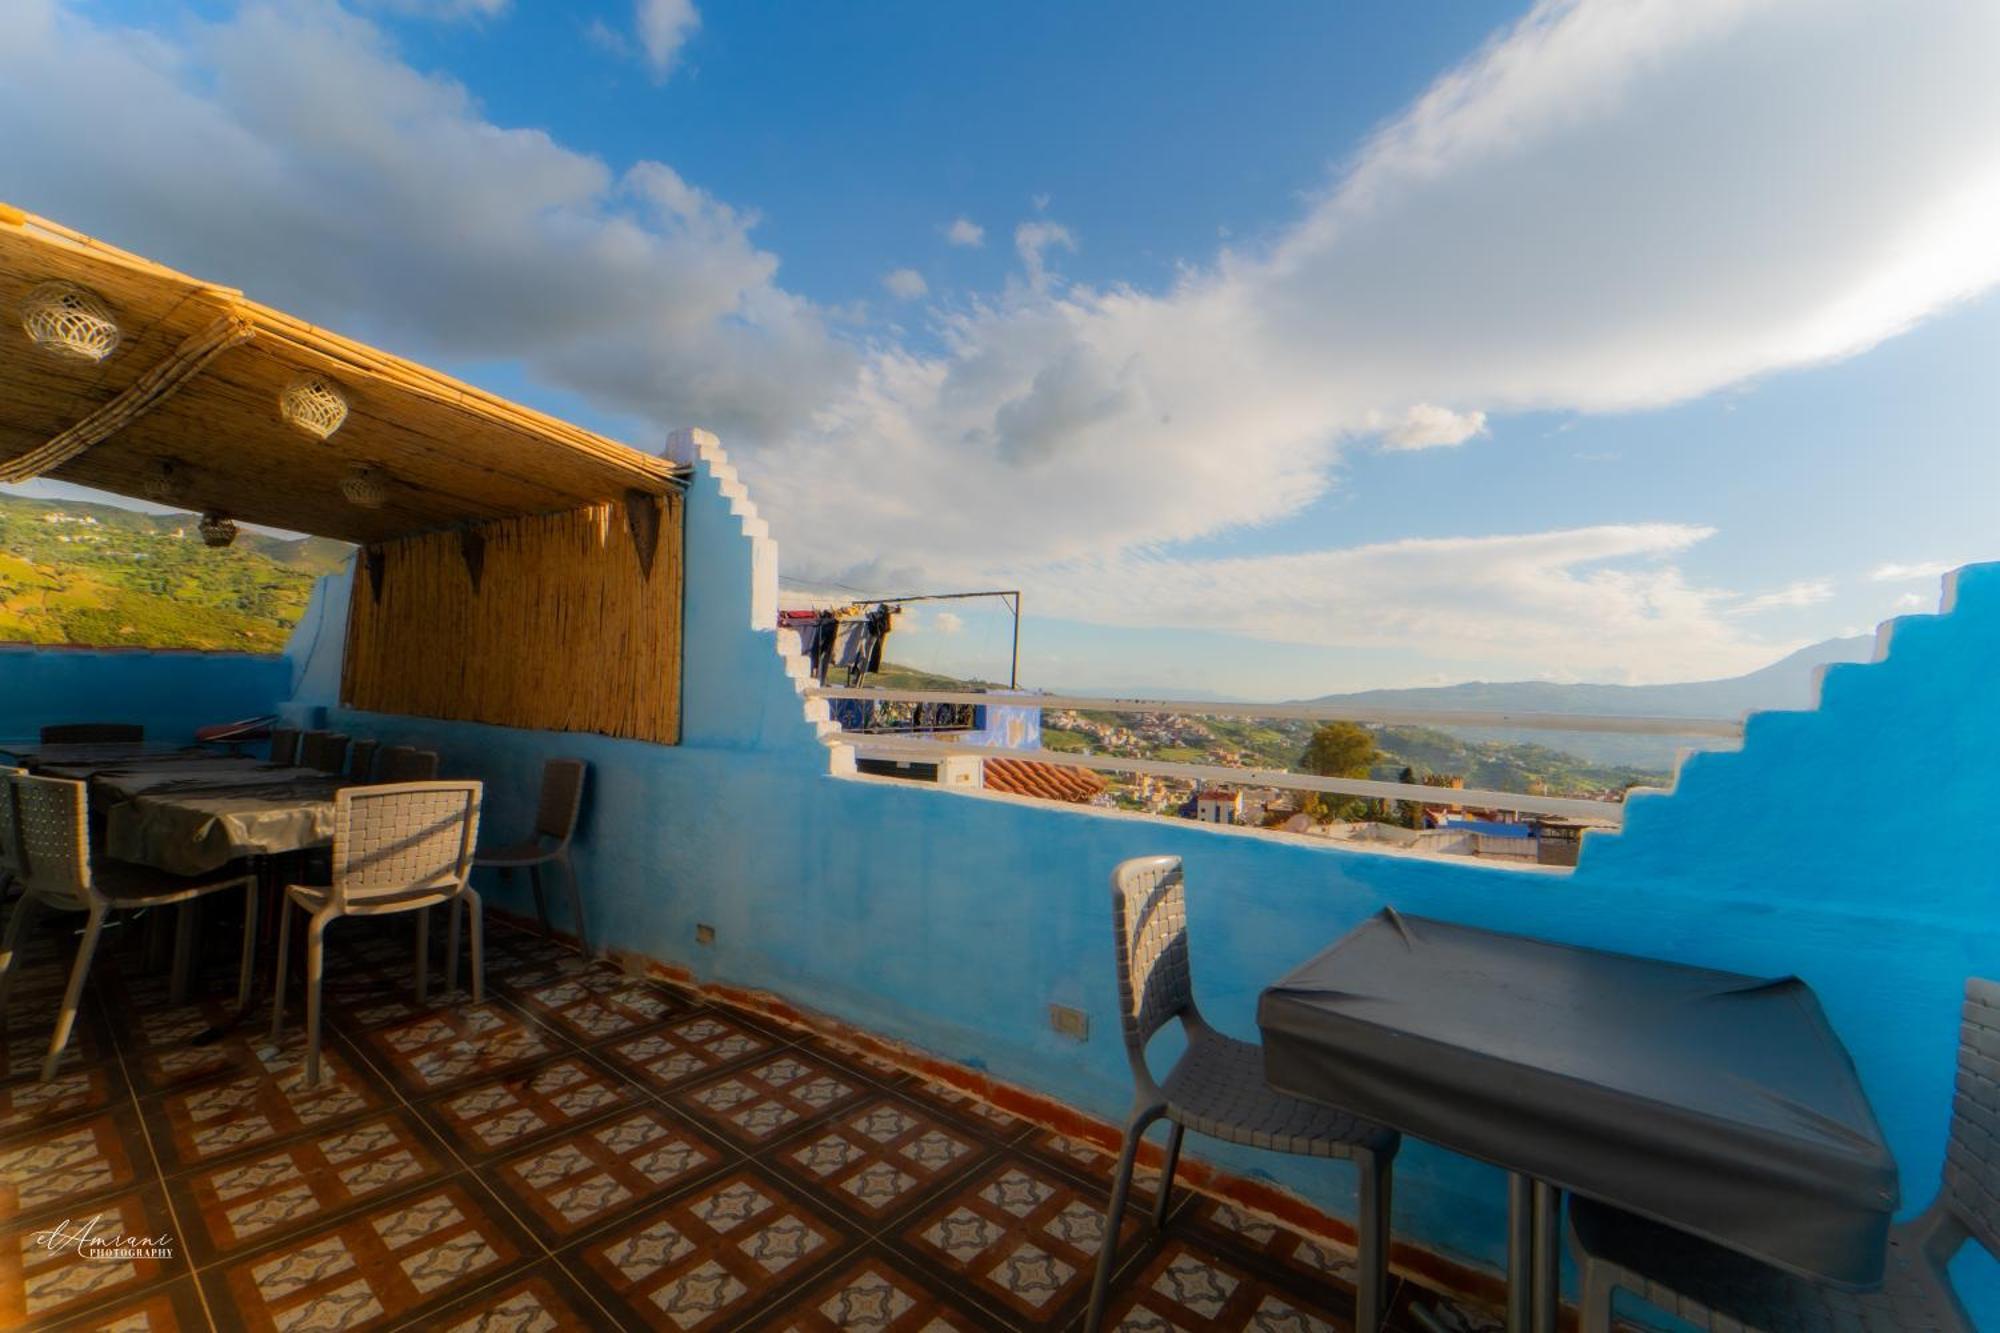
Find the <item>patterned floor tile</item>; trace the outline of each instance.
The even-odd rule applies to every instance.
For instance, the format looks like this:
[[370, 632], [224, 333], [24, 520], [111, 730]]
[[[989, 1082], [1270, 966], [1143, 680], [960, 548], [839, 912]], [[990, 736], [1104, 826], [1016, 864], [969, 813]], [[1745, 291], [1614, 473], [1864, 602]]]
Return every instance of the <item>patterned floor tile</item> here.
[[1229, 1261], [1172, 1240], [1115, 1291], [1105, 1319], [1107, 1327], [1129, 1333], [1168, 1333], [1172, 1330], [1253, 1330], [1257, 1333], [1352, 1333], [1351, 1303], [1343, 1298], [1343, 1309], [1337, 1313], [1320, 1304], [1317, 1297], [1325, 1293], [1304, 1285], [1301, 1290], [1278, 1286]]
[[[1016, 1144], [1019, 1148], [1070, 1173], [1082, 1176], [1107, 1193], [1112, 1187], [1117, 1158], [1094, 1145], [1045, 1129], [1034, 1129]], [[1140, 1163], [1134, 1170], [1130, 1206], [1147, 1210], [1153, 1206], [1159, 1184], [1159, 1170]], [[1157, 1146], [1165, 1132], [1155, 1128], [1152, 1137]], [[1183, 1189], [1177, 1207], [1190, 1195]]]
[[450, 1087], [492, 1076], [559, 1051], [558, 1040], [512, 1010], [490, 1000], [486, 1004], [443, 1009], [367, 1032], [362, 1039], [366, 1050], [408, 1095], [421, 1098]]
[[61, 1209], [87, 1209], [93, 1200], [109, 1192], [130, 1188], [153, 1169], [137, 1121], [129, 1106], [120, 1106], [84, 1119], [62, 1123], [16, 1137], [0, 1147], [0, 1219], [40, 1216]]
[[203, 1309], [195, 1280], [190, 1276], [184, 1276], [135, 1296], [124, 1298], [55, 1326], [62, 1333], [206, 1333], [211, 1327], [207, 1313]]
[[[1014, 1318], [1049, 1326], [1068, 1314], [1087, 1289], [1104, 1235], [1102, 1198], [1084, 1192], [1062, 1176], [1024, 1158], [1005, 1156], [898, 1229], [899, 1245], [921, 1261], [951, 1275]], [[1127, 1216], [1121, 1243], [1129, 1243], [1140, 1234], [1137, 1221]]]
[[596, 1051], [642, 1081], [661, 1090], [675, 1089], [737, 1062], [776, 1051], [782, 1045], [776, 1038], [747, 1026], [725, 1014], [712, 1011], [698, 1011], [654, 1030], [606, 1042]]
[[1356, 1255], [1352, 1247], [1308, 1237], [1252, 1212], [1203, 1196], [1193, 1196], [1193, 1203], [1177, 1212], [1168, 1229], [1193, 1243], [1249, 1255], [1280, 1264], [1310, 1282], [1331, 1280], [1351, 1287], [1358, 1276]]
[[683, 1119], [658, 1106], [640, 1106], [555, 1139], [502, 1162], [489, 1171], [488, 1180], [552, 1245], [607, 1221], [664, 1194], [679, 1190], [741, 1159], [740, 1154], [694, 1129]]
[[[9, 1028], [0, 1035], [0, 1084], [11, 1085], [39, 1080], [67, 976], [57, 976], [57, 984], [45, 992], [11, 993], [9, 997]], [[109, 1040], [102, 1034], [94, 1002], [87, 999], [79, 1014], [58, 1064], [58, 1072], [71, 1072], [112, 1062], [114, 1058]]]
[[141, 1103], [152, 1129], [154, 1147], [169, 1173], [289, 1138], [311, 1129], [329, 1127], [383, 1106], [390, 1095], [332, 1042], [323, 1047], [321, 1077], [316, 1087], [305, 1087], [302, 1039], [295, 1033], [279, 1046], [260, 1045], [254, 1049], [249, 1071], [212, 1079], [188, 1088], [147, 1097]]
[[1024, 1136], [1032, 1127], [1028, 1122], [948, 1085], [917, 1080], [908, 1086], [909, 1092], [972, 1125], [982, 1133], [1003, 1142], [1010, 1143]]
[[603, 1312], [557, 1263], [548, 1261], [426, 1315], [422, 1327], [435, 1333], [556, 1333], [569, 1330], [598, 1330], [612, 1327]]
[[672, 1102], [745, 1146], [758, 1148], [880, 1090], [852, 1073], [819, 1058], [781, 1048], [768, 1058], [745, 1063], [731, 1072], [673, 1094]]
[[0, 1230], [0, 1327], [45, 1327], [69, 1316], [106, 1307], [122, 1297], [130, 1300], [154, 1285], [188, 1271], [188, 1261], [174, 1238], [170, 1215], [156, 1186], [97, 1201], [79, 1215], [13, 1223]]
[[596, 970], [517, 990], [518, 1000], [568, 1032], [573, 1039], [587, 1045], [624, 1034], [693, 1008], [684, 1000], [646, 982], [611, 970]]
[[128, 1095], [119, 1064], [113, 1061], [64, 1071], [48, 1082], [22, 1081], [0, 1086], [0, 1142], [89, 1111], [99, 1110]]
[[880, 1250], [872, 1250], [822, 1283], [759, 1318], [758, 1327], [780, 1333], [940, 1333], [950, 1330], [972, 1331], [995, 1327], [987, 1317], [945, 1295], [907, 1264]]
[[[1404, 1281], [1392, 1301], [1388, 1324], [1393, 1333], [1503, 1333], [1506, 1326], [1503, 1309], [1485, 1305], [1467, 1298], [1450, 1296]], [[1621, 1320], [1615, 1325], [1622, 1331], [1636, 1327]]]
[[422, 1103], [422, 1111], [468, 1161], [514, 1151], [536, 1139], [640, 1099], [638, 1090], [577, 1053], [444, 1094]]
[[777, 1180], [748, 1168], [717, 1179], [565, 1252], [566, 1262], [609, 1307], [627, 1310], [648, 1326], [690, 1333], [742, 1323], [760, 1304], [818, 1272], [849, 1250], [855, 1238], [835, 1221], [791, 1196]]
[[269, 1150], [254, 1150], [216, 1166], [198, 1169], [168, 1182], [196, 1264], [205, 1264], [225, 1253], [274, 1240], [369, 1198], [408, 1188], [425, 1178], [441, 1176], [457, 1165], [441, 1158], [428, 1134], [402, 1112], [387, 1112], [346, 1123], [333, 1130], [301, 1137]]
[[900, 1097], [880, 1095], [848, 1108], [767, 1152], [763, 1158], [769, 1167], [799, 1181], [866, 1230], [877, 1230], [927, 1196], [939, 1183], [987, 1161], [996, 1150], [955, 1122]]
[[452, 1182], [410, 1192], [383, 1206], [367, 1210], [339, 1224], [216, 1266], [201, 1274], [212, 1306], [231, 1310], [252, 1329], [355, 1328], [422, 1318], [428, 1309], [498, 1278], [520, 1262], [529, 1244], [497, 1210], [481, 1203], [464, 1183]]

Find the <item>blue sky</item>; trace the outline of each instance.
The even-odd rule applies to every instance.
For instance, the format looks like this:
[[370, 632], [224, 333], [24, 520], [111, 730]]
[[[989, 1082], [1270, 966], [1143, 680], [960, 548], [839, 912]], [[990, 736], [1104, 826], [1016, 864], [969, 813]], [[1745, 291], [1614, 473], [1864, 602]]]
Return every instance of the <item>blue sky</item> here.
[[[879, 591], [1021, 585], [1029, 590], [1024, 675], [1031, 683], [1277, 696], [1479, 677], [1657, 681], [1738, 673], [1804, 644], [1935, 604], [1937, 565], [1994, 555], [1999, 255], [2000, 101], [1976, 56], [1996, 39], [1993, 14], [1945, 3], [1887, 15], [1861, 0], [1304, 6], [540, 3], [466, 0], [177, 5], [23, 0], [0, 19], [0, 116], [20, 122], [64, 69], [125, 90], [43, 135], [0, 139], [0, 197], [649, 447], [678, 424], [716, 428], [773, 520], [788, 574]], [[1005, 671], [1005, 637], [995, 612], [913, 616], [898, 655], [968, 674]]]

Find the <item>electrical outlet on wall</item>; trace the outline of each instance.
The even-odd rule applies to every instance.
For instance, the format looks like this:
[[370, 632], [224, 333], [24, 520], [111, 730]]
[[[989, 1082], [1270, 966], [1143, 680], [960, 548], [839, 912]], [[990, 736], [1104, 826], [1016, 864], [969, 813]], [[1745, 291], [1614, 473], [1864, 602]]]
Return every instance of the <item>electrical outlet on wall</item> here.
[[715, 930], [713, 926], [705, 923], [697, 923], [695, 931], [696, 944], [706, 946], [713, 945], [715, 938]]
[[1080, 1009], [1052, 1003], [1049, 1007], [1051, 1026], [1058, 1033], [1078, 1041], [1087, 1041], [1089, 1033], [1088, 1014]]

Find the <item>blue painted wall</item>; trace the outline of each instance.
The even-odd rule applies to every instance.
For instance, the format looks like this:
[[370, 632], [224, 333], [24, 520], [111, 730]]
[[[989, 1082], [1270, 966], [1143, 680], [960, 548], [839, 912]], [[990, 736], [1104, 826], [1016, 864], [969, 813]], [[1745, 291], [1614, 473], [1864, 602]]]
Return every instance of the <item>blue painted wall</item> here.
[[[566, 753], [591, 760], [595, 780], [576, 857], [596, 923], [617, 944], [727, 983], [757, 987], [1116, 1119], [1130, 1098], [1118, 1033], [1106, 876], [1123, 857], [1178, 853], [1189, 867], [1197, 990], [1212, 1021], [1247, 1037], [1260, 987], [1382, 906], [1589, 945], [1762, 974], [1797, 973], [1815, 987], [1851, 1049], [1904, 1171], [1906, 1214], [1932, 1196], [1946, 1130], [1959, 989], [1966, 974], [2000, 975], [1999, 864], [1985, 830], [1995, 801], [2000, 709], [1990, 666], [2000, 655], [2000, 565], [1963, 571], [1950, 615], [1897, 621], [1886, 661], [1832, 669], [1821, 710], [1756, 717], [1740, 752], [1696, 756], [1673, 795], [1635, 798], [1622, 836], [1589, 838], [1577, 871], [1513, 869], [1368, 851], [1225, 828], [833, 775], [815, 718], [767, 630], [776, 556], [726, 460], [706, 444], [688, 506], [684, 744], [675, 747], [333, 711], [342, 730], [439, 748], [448, 772], [485, 777], [492, 835], [526, 828], [539, 762]], [[1504, 1183], [1496, 1171], [1414, 1143], [1398, 1166], [1397, 1230], [1463, 1260], [1499, 1265]], [[1268, 1175], [1339, 1211], [1352, 1210], [1352, 1179], [1346, 1168], [1204, 1144], [1204, 1150], [1243, 1173]], [[1970, 1296], [2000, 1324], [2000, 1282], [1973, 1260], [1961, 1265]], [[1048, 1030], [1051, 1000], [1086, 1009], [1092, 1036], [1080, 1045]], [[716, 927], [713, 947], [693, 943], [697, 922]]]
[[191, 741], [196, 727], [274, 712], [291, 691], [292, 673], [285, 657], [185, 651], [111, 650], [0, 644], [0, 741], [32, 740], [44, 724], [72, 721], [136, 722], [146, 726], [148, 740]]

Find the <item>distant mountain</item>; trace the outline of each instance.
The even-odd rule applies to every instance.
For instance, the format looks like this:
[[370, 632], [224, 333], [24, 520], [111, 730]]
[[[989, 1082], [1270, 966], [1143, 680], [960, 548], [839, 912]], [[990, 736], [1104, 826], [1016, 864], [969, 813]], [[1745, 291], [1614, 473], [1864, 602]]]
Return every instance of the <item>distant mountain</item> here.
[[[1450, 686], [1373, 690], [1321, 696], [1309, 702], [1317, 704], [1347, 704], [1428, 710], [1509, 711], [1636, 716], [1736, 718], [1755, 710], [1805, 708], [1813, 705], [1813, 676], [1822, 664], [1870, 661], [1875, 643], [1872, 635], [1831, 639], [1808, 646], [1754, 672], [1733, 678], [1648, 686], [1538, 682], [1472, 682]], [[1469, 739], [1541, 743], [1601, 764], [1665, 767], [1679, 749], [1700, 742], [1677, 738], [1456, 727], [1453, 733]]]

